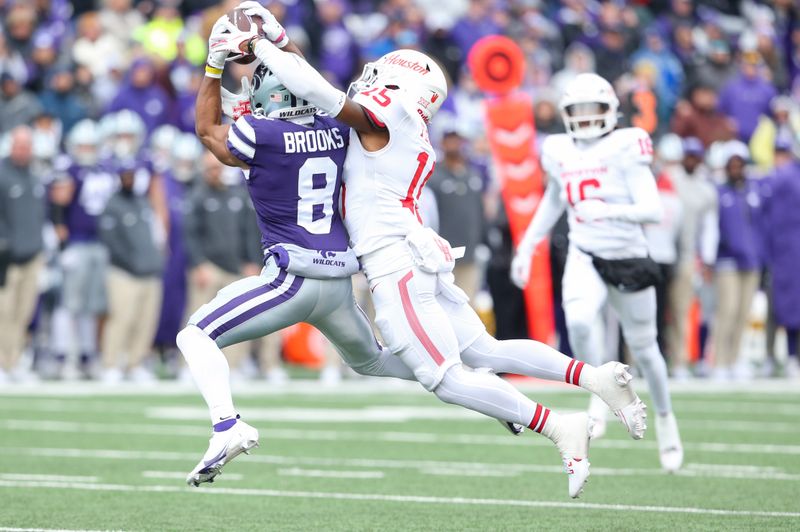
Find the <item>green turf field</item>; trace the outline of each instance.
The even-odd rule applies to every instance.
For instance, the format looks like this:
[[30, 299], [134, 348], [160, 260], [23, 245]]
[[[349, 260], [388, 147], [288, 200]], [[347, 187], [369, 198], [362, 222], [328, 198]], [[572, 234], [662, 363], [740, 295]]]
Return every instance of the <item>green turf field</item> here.
[[[315, 389], [315, 385], [288, 386], [285, 393], [240, 394], [237, 404], [243, 416], [261, 431], [261, 448], [229, 464], [216, 483], [190, 490], [182, 480], [203, 453], [209, 433], [203, 400], [188, 388], [161, 394], [76, 393], [77, 384], [63, 391], [50, 384], [28, 392], [0, 391], [0, 529], [181, 530], [706, 530], [800, 530], [800, 390], [783, 385], [784, 393], [747, 391], [710, 393], [701, 389], [675, 392], [674, 401], [686, 448], [685, 470], [674, 476], [660, 472], [652, 431], [640, 442], [631, 441], [620, 425], [612, 423], [607, 437], [591, 444], [592, 477], [579, 501], [569, 500], [557, 450], [543, 437], [529, 433], [517, 439], [509, 435], [496, 423], [440, 402], [420, 388], [355, 384], [337, 392]], [[575, 410], [584, 407], [586, 396], [579, 391], [547, 389], [528, 393], [550, 407]]]

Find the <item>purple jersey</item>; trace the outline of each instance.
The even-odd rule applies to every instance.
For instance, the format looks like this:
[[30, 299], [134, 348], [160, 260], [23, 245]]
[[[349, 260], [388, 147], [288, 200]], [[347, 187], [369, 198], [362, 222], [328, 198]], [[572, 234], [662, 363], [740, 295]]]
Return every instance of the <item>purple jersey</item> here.
[[56, 164], [64, 165], [62, 179], [67, 179], [72, 181], [74, 185], [74, 193], [65, 213], [65, 223], [69, 232], [69, 240], [73, 242], [80, 241], [92, 241], [97, 240], [97, 219], [104, 210], [109, 199], [118, 188], [118, 179], [102, 165], [82, 166], [65, 159]]
[[317, 114], [313, 125], [305, 126], [286, 121], [249, 115], [241, 117], [230, 128], [227, 144], [230, 151], [251, 168], [245, 172], [248, 189], [256, 211], [264, 249], [279, 244], [293, 244], [309, 250], [344, 251], [348, 248], [348, 237], [339, 212], [339, 200], [344, 162], [348, 145], [349, 129], [330, 117]]

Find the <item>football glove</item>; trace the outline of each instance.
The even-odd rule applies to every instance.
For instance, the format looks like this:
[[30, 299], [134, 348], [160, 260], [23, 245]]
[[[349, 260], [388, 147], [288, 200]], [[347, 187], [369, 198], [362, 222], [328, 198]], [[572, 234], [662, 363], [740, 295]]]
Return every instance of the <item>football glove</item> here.
[[530, 279], [531, 269], [532, 255], [518, 249], [512, 260], [510, 272], [510, 277], [514, 285], [521, 289], [525, 289]]
[[206, 63], [213, 68], [222, 70], [224, 68], [228, 52], [219, 50], [215, 52], [212, 48], [213, 42], [220, 38], [228, 31], [224, 23], [228, 21], [227, 16], [223, 15], [213, 25], [209, 39], [208, 47], [209, 51]]
[[248, 0], [241, 3], [238, 8], [243, 9], [245, 14], [249, 16], [256, 16], [262, 19], [261, 29], [267, 38], [280, 49], [288, 45], [289, 39], [283, 26], [277, 20], [272, 13], [258, 2], [253, 0]]
[[248, 31], [242, 31], [232, 24], [225, 14], [215, 24], [215, 28], [219, 23], [221, 31], [213, 32], [209, 39], [209, 49], [214, 53], [220, 53], [225, 52], [226, 58], [228, 53], [238, 54], [243, 54], [243, 45], [252, 39], [258, 38], [258, 30], [255, 23], [252, 23]]

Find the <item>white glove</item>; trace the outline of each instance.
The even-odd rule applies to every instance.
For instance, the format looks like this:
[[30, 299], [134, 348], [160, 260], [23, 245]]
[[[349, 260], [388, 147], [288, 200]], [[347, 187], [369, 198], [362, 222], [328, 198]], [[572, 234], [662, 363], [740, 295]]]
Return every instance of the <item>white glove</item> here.
[[510, 277], [513, 283], [520, 289], [525, 289], [530, 279], [531, 269], [532, 255], [518, 250], [512, 260], [510, 272]]
[[242, 116], [251, 114], [250, 101], [250, 82], [246, 75], [241, 78], [241, 91], [238, 93], [233, 93], [221, 86], [221, 106], [223, 114], [231, 118], [235, 121]]
[[226, 55], [230, 53], [239, 54], [243, 54], [242, 45], [250, 40], [258, 37], [258, 29], [255, 23], [251, 24], [250, 29], [246, 31], [239, 30], [236, 26], [232, 24], [225, 14], [215, 24], [215, 28], [219, 23], [223, 31], [213, 32], [209, 39], [209, 48], [212, 53], [221, 53], [224, 51]]
[[606, 219], [611, 216], [611, 210], [609, 205], [605, 201], [594, 199], [589, 199], [577, 203], [574, 208], [576, 217], [581, 221], [590, 222]]
[[208, 46], [209, 52], [207, 58], [207, 65], [215, 69], [223, 70], [225, 65], [226, 59], [228, 55], [228, 51], [212, 51], [212, 43], [223, 36], [228, 31], [224, 23], [228, 20], [226, 15], [222, 15], [215, 23], [212, 28]]
[[237, 8], [244, 9], [245, 14], [249, 16], [256, 16], [262, 19], [261, 29], [268, 39], [279, 48], [283, 48], [290, 41], [283, 26], [277, 20], [271, 12], [258, 2], [253, 0], [248, 0], [241, 3]]

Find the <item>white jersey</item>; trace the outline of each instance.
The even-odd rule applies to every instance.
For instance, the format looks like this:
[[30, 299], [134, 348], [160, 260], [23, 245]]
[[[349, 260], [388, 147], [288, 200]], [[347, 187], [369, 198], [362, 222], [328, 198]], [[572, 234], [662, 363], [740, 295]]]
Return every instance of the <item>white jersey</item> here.
[[559, 186], [561, 201], [568, 204], [569, 240], [582, 250], [607, 258], [618, 258], [646, 256], [648, 247], [642, 224], [628, 221], [607, 219], [595, 221], [581, 220], [576, 214], [574, 206], [581, 201], [591, 199], [601, 200], [609, 204], [629, 205], [634, 203], [627, 181], [627, 172], [639, 165], [651, 165], [653, 151], [652, 142], [647, 132], [639, 128], [617, 129], [604, 137], [592, 142], [575, 141], [567, 134], [550, 135], [544, 141], [541, 148], [542, 167], [550, 178], [548, 186]]
[[384, 88], [374, 88], [356, 95], [353, 100], [363, 106], [375, 123], [385, 125], [391, 135], [388, 144], [379, 151], [369, 152], [364, 149], [356, 132], [352, 130], [344, 169], [343, 218], [350, 237], [352, 250], [360, 257], [403, 240], [412, 230], [420, 228], [422, 221], [418, 204], [423, 188], [433, 172], [436, 156], [429, 140], [427, 126], [421, 117], [408, 111], [402, 104], [394, 91]]

